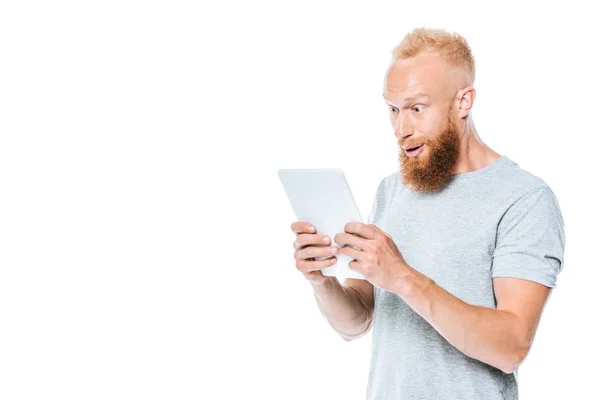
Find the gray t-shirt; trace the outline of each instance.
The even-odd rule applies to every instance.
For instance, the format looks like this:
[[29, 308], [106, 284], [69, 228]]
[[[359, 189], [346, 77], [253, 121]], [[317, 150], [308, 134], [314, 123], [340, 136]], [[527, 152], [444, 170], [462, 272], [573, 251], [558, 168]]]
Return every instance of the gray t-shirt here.
[[[409, 265], [429, 277], [448, 292], [470, 304], [496, 308], [492, 277], [513, 277], [534, 281], [554, 289], [558, 273], [562, 270], [565, 241], [563, 218], [555, 195], [544, 181], [523, 169], [505, 155], [489, 166], [472, 172], [455, 175], [444, 189], [436, 193], [416, 192], [400, 181], [401, 169], [383, 178], [379, 185], [368, 221], [390, 234]], [[425, 399], [462, 400], [518, 399], [517, 373], [507, 374], [492, 366], [467, 356], [452, 345], [396, 294], [374, 286], [375, 303], [370, 366], [367, 393], [367, 400]]]

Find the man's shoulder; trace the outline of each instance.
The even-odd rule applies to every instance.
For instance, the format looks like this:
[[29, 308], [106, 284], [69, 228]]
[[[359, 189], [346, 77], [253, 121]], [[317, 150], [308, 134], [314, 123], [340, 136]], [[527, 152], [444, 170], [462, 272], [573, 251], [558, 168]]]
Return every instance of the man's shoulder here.
[[509, 159], [509, 162], [506, 167], [500, 170], [496, 180], [496, 184], [500, 185], [502, 192], [511, 198], [516, 199], [521, 197], [533, 191], [544, 189], [551, 191], [549, 184], [539, 176], [528, 170], [523, 168], [513, 160]]
[[399, 176], [399, 170], [395, 170], [394, 172], [389, 173], [385, 173], [379, 182], [377, 190], [377, 196], [382, 196], [388, 193], [390, 189], [400, 181]]

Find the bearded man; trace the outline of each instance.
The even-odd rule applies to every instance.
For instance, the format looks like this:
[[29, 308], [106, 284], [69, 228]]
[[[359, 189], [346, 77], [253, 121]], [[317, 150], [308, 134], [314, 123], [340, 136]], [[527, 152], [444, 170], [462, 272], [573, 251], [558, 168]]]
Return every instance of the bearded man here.
[[[500, 155], [481, 140], [475, 128], [471, 113], [475, 98], [475, 64], [469, 45], [460, 35], [437, 29], [418, 28], [408, 34], [393, 50], [393, 57], [385, 76], [383, 94], [399, 149], [399, 169], [380, 181], [367, 223], [351, 222], [333, 238], [323, 237], [307, 222], [295, 221], [291, 227], [298, 237], [294, 241], [296, 266], [312, 284], [318, 306], [333, 328], [346, 340], [357, 339], [372, 330], [372, 350], [367, 396], [371, 400], [411, 399], [480, 400], [518, 400], [517, 369], [530, 350], [544, 306], [563, 266], [565, 240], [563, 219], [555, 194], [542, 179], [523, 169], [506, 155]], [[354, 259], [348, 266], [364, 275], [366, 280], [347, 278], [342, 285], [335, 277], [324, 276], [319, 269], [331, 266], [337, 254], [345, 254]], [[329, 255], [329, 260], [314, 260]]]

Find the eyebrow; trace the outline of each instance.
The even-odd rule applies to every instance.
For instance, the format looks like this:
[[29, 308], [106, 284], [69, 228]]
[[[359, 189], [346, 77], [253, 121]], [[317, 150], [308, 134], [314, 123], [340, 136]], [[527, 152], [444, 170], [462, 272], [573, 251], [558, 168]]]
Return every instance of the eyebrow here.
[[[405, 103], [412, 101], [419, 98], [431, 98], [426, 93], [422, 92], [419, 92], [405, 99], [404, 100]], [[385, 101], [393, 105], [395, 105], [385, 97], [385, 95], [383, 95]]]

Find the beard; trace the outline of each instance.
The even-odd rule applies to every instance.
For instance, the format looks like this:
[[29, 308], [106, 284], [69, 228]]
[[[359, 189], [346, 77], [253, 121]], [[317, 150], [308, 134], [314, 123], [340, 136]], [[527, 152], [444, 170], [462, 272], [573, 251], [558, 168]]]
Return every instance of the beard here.
[[424, 142], [424, 148], [421, 154], [415, 157], [410, 157], [406, 155], [404, 149], [400, 148], [399, 155], [401, 170], [402, 182], [412, 187], [413, 191], [426, 192], [435, 192], [443, 189], [452, 177], [460, 155], [461, 133], [449, 109], [445, 118], [444, 125], [439, 133], [432, 138]]

